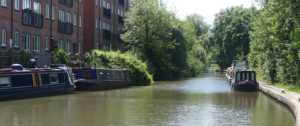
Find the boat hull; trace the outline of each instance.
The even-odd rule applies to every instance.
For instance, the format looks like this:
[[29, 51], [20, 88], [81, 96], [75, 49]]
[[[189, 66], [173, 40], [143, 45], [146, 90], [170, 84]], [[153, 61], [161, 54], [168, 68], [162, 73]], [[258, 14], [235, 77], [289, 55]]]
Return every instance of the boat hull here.
[[69, 85], [54, 85], [56, 86], [42, 87], [32, 87], [24, 88], [9, 90], [0, 91], [0, 101], [15, 100], [19, 99], [32, 98], [39, 97], [52, 96], [56, 95], [69, 94], [74, 93], [75, 88], [73, 86]]
[[254, 92], [258, 91], [258, 84], [253, 84], [247, 83], [245, 84], [234, 84], [232, 85], [232, 89], [235, 91], [239, 91], [250, 92]]

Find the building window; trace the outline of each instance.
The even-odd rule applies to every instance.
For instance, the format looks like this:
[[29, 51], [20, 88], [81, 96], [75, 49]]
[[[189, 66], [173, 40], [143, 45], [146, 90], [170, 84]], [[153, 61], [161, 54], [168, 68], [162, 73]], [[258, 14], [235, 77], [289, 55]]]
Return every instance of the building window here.
[[98, 44], [99, 43], [95, 42], [95, 49], [98, 49]]
[[123, 11], [121, 9], [121, 15], [119, 16], [123, 17]]
[[49, 47], [49, 39], [50, 38], [46, 37], [45, 42], [45, 50], [48, 50], [49, 49], [48, 45]]
[[106, 22], [103, 22], [103, 29], [106, 29]]
[[81, 42], [79, 42], [78, 47], [78, 53], [82, 52], [81, 51]]
[[79, 27], [81, 27], [81, 16], [79, 16]]
[[120, 9], [118, 9], [118, 15], [120, 15]]
[[102, 25], [101, 21], [102, 22], [100, 18], [99, 29], [101, 29], [101, 23]]
[[66, 22], [72, 23], [71, 22], [71, 14], [70, 13], [66, 13]]
[[113, 3], [112, 5], [112, 8], [111, 11], [113, 15]]
[[101, 8], [102, 5], [101, 0], [99, 1], [99, 5]]
[[59, 40], [58, 43], [58, 49], [63, 49], [63, 40]]
[[19, 1], [19, 0], [15, 0], [15, 10], [19, 10], [19, 4], [20, 6]]
[[107, 25], [106, 30], [110, 31], [110, 24], [108, 22]]
[[119, 35], [120, 30], [119, 26], [117, 32]]
[[106, 2], [107, 1], [103, 0], [103, 8], [106, 8]]
[[54, 15], [55, 9], [54, 11], [54, 6], [52, 6], [52, 20], [54, 20]]
[[7, 7], [7, 0], [1, 0], [1, 4], [2, 6]]
[[76, 14], [74, 14], [73, 19], [74, 19], [73, 22], [74, 26], [76, 26]]
[[34, 36], [33, 39], [33, 50], [37, 51], [38, 53], [40, 50], [40, 37]]
[[22, 37], [23, 49], [24, 50], [28, 52], [30, 51], [30, 35], [24, 35], [23, 33]]
[[111, 29], [111, 33], [113, 33], [113, 25], [112, 23]]
[[96, 30], [98, 27], [98, 17], [96, 17], [95, 26]]
[[107, 7], [106, 5], [107, 9], [110, 9], [110, 3], [107, 2]]
[[15, 35], [15, 40], [14, 45], [15, 47], [19, 47], [19, 35], [20, 37], [19, 32], [16, 32]]
[[60, 21], [64, 21], [64, 11], [59, 10], [59, 19]]
[[31, 0], [23, 0], [23, 9], [31, 9]]
[[49, 5], [46, 5], [46, 18], [49, 18]]
[[96, 6], [98, 6], [98, 0], [94, 0], [96, 1]]
[[81, 2], [81, 0], [78, 1]]
[[1, 40], [1, 46], [4, 46], [5, 48], [6, 44], [6, 30], [4, 29], [2, 29]]
[[66, 43], [66, 52], [67, 54], [70, 53], [70, 42], [68, 40]]

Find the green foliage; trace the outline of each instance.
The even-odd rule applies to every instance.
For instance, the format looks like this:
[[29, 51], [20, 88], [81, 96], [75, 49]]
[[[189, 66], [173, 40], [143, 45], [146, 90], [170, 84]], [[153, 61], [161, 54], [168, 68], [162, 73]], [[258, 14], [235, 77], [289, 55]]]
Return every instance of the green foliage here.
[[[144, 0], [134, 0], [126, 15], [125, 22], [125, 27], [120, 35], [122, 40], [129, 46], [126, 47], [130, 49], [129, 53], [138, 56], [142, 61], [146, 62], [150, 72], [154, 75], [154, 80], [161, 80], [176, 79], [182, 77], [182, 72], [191, 70], [193, 69], [189, 67], [195, 68], [200, 64], [207, 64], [200, 60], [202, 58], [197, 58], [193, 55], [189, 56], [190, 50], [192, 50], [194, 44], [198, 42], [197, 39], [198, 35], [208, 32], [207, 24], [204, 23], [202, 16], [196, 14], [188, 16], [186, 21], [181, 21], [177, 18], [173, 12], [168, 11], [164, 3], [160, 2], [148, 2]], [[200, 66], [198, 71], [203, 71]], [[204, 27], [198, 27], [199, 24]], [[191, 67], [189, 64], [193, 64]], [[198, 72], [192, 72], [195, 73], [200, 73]], [[192, 63], [187, 63], [191, 61]]]
[[106, 68], [121, 68], [121, 66], [123, 66], [127, 68], [129, 68], [129, 76], [131, 83], [131, 85], [149, 85], [153, 83], [152, 74], [151, 76], [148, 72], [147, 63], [140, 60], [135, 56], [132, 55], [128, 53], [120, 53], [120, 51], [116, 52], [111, 51], [107, 52], [105, 52], [98, 50], [92, 50], [92, 54], [95, 54], [91, 57], [96, 57], [100, 56], [102, 59], [103, 66]]
[[92, 57], [90, 53], [86, 52], [85, 56], [85, 60], [84, 60], [86, 64], [86, 65], [90, 65], [90, 64], [92, 61]]
[[214, 21], [214, 26], [212, 30], [214, 38], [215, 44], [213, 48], [215, 48], [216, 59], [218, 62], [222, 62], [225, 66], [230, 66], [234, 59], [235, 60], [241, 60], [245, 59], [248, 54], [250, 49], [249, 46], [250, 40], [249, 35], [249, 31], [253, 30], [252, 29], [250, 24], [252, 19], [257, 13], [257, 11], [255, 7], [248, 8], [244, 8], [241, 6], [237, 6], [239, 7], [232, 7], [221, 10], [218, 14], [215, 15], [216, 17]]
[[57, 50], [56, 55], [57, 55], [56, 60], [56, 62], [63, 64], [68, 64], [69, 63], [68, 58], [68, 56], [64, 50], [60, 49], [61, 50]]
[[28, 59], [27, 54], [25, 51], [22, 51], [21, 56], [21, 65], [24, 67], [28, 67], [28, 63], [26, 62], [28, 62], [27, 59]]
[[299, 33], [300, 5], [298, 0], [285, 0], [279, 1], [277, 0], [273, 1], [265, 0], [261, 0], [262, 8], [258, 17], [252, 22], [253, 30], [251, 33], [250, 31], [251, 39], [250, 47], [251, 51], [248, 58], [251, 67], [260, 69], [259, 74], [264, 78], [272, 82], [279, 82], [285, 84], [292, 84], [300, 87], [300, 62], [299, 58], [300, 42]]

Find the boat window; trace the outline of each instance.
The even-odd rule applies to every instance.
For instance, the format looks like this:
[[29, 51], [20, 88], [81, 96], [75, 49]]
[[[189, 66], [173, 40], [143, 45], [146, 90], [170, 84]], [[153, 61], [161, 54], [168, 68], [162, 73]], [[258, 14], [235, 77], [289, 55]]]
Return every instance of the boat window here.
[[120, 78], [120, 73], [117, 73], [117, 79], [120, 80], [121, 76]]
[[49, 74], [50, 82], [50, 84], [58, 83], [58, 75], [56, 74]]
[[11, 82], [10, 77], [0, 77], [0, 84], [1, 88], [6, 87], [11, 87]]
[[251, 73], [251, 81], [255, 81], [255, 77], [254, 73]]
[[242, 73], [242, 80], [245, 80], [245, 73]]
[[237, 73], [237, 77], [236, 80], [239, 81], [240, 81], [240, 73]]
[[108, 77], [106, 78], [111, 79], [111, 75], [108, 71], [107, 76]]
[[246, 79], [250, 80], [249, 75], [251, 73], [246, 73], [247, 77]]

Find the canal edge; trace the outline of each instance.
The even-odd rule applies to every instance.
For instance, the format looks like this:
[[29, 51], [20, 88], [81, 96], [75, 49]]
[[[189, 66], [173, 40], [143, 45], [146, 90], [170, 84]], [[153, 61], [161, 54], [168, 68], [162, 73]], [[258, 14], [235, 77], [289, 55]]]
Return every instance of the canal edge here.
[[[284, 89], [264, 82], [258, 81], [259, 83], [259, 90], [267, 94], [281, 102], [289, 107], [292, 111], [295, 117], [296, 121], [295, 126], [300, 126], [300, 102], [298, 100], [298, 96], [299, 98], [300, 94], [287, 90]], [[284, 91], [284, 93], [281, 92]]]

